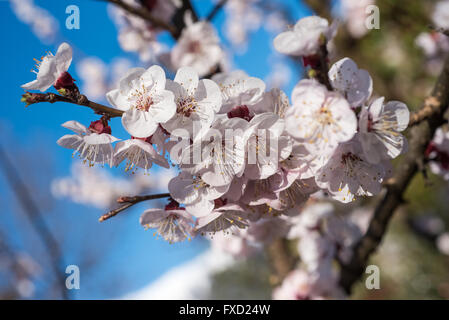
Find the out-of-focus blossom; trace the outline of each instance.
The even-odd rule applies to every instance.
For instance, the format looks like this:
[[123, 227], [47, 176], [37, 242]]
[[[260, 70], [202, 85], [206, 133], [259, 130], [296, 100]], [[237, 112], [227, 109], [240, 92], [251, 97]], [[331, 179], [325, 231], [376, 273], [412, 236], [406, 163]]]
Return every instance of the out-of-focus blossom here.
[[59, 27], [56, 19], [46, 10], [40, 7], [35, 5], [33, 0], [10, 0], [11, 7], [18, 19], [30, 26], [33, 32], [42, 42], [47, 43], [52, 43], [55, 39], [57, 35]]
[[435, 7], [432, 17], [433, 22], [437, 28], [448, 29], [449, 29], [449, 2], [448, 0], [444, 0], [438, 2]]
[[79, 79], [82, 85], [80, 89], [90, 100], [99, 100], [104, 99], [107, 92], [119, 86], [119, 81], [131, 68], [131, 62], [125, 58], [119, 58], [115, 59], [107, 66], [101, 59], [94, 57], [86, 57], [77, 64], [77, 72], [80, 79]]
[[212, 24], [203, 20], [195, 23], [187, 21], [187, 26], [183, 30], [181, 35], [171, 52], [171, 64], [174, 69], [190, 66], [197, 72], [199, 76], [204, 76], [211, 73], [216, 69], [223, 57], [223, 52], [220, 46], [220, 40]]
[[[134, 52], [138, 53], [140, 60], [144, 62], [157, 62], [161, 55], [167, 51], [167, 47], [157, 40], [157, 35], [161, 30], [157, 28], [147, 21], [116, 6], [111, 6], [109, 12], [111, 17], [116, 24], [119, 30], [118, 40], [120, 45], [124, 51]], [[144, 1], [130, 0], [123, 0], [127, 5], [138, 8], [142, 6], [154, 16], [163, 21], [169, 23], [177, 8], [180, 5], [179, 1], [171, 0]]]
[[259, 0], [228, 0], [225, 6], [226, 20], [223, 27], [225, 35], [232, 45], [238, 48], [242, 52], [246, 51], [247, 47], [248, 33], [259, 29], [262, 24], [264, 12], [257, 7]]
[[426, 152], [426, 156], [429, 160], [429, 166], [431, 170], [434, 174], [441, 175], [445, 180], [449, 180], [449, 131], [445, 131], [441, 128], [438, 128], [432, 141], [427, 148]]
[[89, 57], [84, 59], [77, 64], [77, 72], [83, 84], [81, 88], [82, 92], [91, 99], [101, 99], [107, 91], [107, 86], [108, 86], [106, 77], [107, 73], [107, 68], [104, 62], [97, 58], [93, 57]]
[[320, 38], [324, 36], [327, 41], [331, 41], [335, 34], [335, 26], [329, 26], [328, 20], [315, 16], [311, 16], [299, 20], [292, 29], [278, 35], [273, 41], [275, 49], [281, 53], [296, 56], [301, 56], [305, 57], [312, 56], [318, 53], [321, 42]]
[[341, 0], [342, 11], [343, 17], [345, 20], [347, 28], [350, 34], [356, 38], [360, 38], [370, 31], [366, 26], [366, 22], [368, 18], [369, 10], [367, 13], [367, 7], [375, 4], [375, 0]]
[[442, 253], [446, 255], [449, 255], [449, 233], [447, 232], [446, 232], [442, 234], [437, 238], [436, 243], [438, 250]]
[[416, 45], [423, 50], [424, 54], [426, 58], [425, 66], [429, 73], [435, 75], [439, 73], [442, 67], [447, 52], [449, 52], [449, 38], [446, 36], [438, 32], [424, 32], [419, 34], [415, 41]]
[[132, 179], [119, 178], [111, 175], [106, 170], [99, 167], [89, 167], [82, 164], [82, 162], [73, 162], [71, 169], [71, 176], [57, 178], [51, 182], [51, 189], [52, 195], [58, 198], [67, 197], [73, 201], [80, 204], [91, 206], [101, 209], [106, 209], [115, 203], [118, 196], [133, 196], [142, 192], [157, 191], [162, 192], [166, 191], [168, 187], [168, 183], [176, 174], [176, 170], [159, 170], [149, 175], [146, 175], [137, 173], [132, 175]]
[[267, 83], [267, 88], [281, 88], [285, 86], [290, 82], [292, 75], [292, 73], [290, 69], [286, 64], [282, 63], [278, 63], [274, 64], [272, 69], [270, 73], [265, 79], [266, 85]]

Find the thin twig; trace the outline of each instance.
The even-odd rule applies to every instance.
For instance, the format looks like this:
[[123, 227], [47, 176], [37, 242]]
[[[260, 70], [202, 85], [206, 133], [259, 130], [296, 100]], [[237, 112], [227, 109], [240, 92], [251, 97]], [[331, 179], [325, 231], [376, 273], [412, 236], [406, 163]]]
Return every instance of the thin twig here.
[[136, 204], [144, 201], [157, 199], [170, 197], [170, 193], [164, 193], [162, 194], [157, 194], [141, 196], [125, 197], [121, 197], [117, 199], [118, 204], [119, 203], [125, 203], [124, 205], [116, 209], [110, 211], [99, 218], [99, 222], [102, 222], [109, 219], [113, 217], [119, 213], [127, 209]]
[[332, 91], [333, 89], [329, 79], [329, 66], [328, 57], [329, 55], [327, 47], [327, 39], [323, 38], [325, 39], [321, 39], [322, 43], [320, 46], [319, 65], [317, 72], [318, 73], [317, 77], [320, 82], [326, 86], [328, 90]]
[[412, 113], [410, 116], [409, 127], [419, 124], [423, 121], [431, 116], [440, 106], [439, 102], [435, 97], [431, 96], [426, 99], [422, 108], [416, 112]]
[[227, 0], [220, 0], [214, 7], [207, 16], [206, 19], [208, 21], [212, 21], [216, 15], [225, 4], [226, 4]]
[[90, 101], [85, 95], [80, 95], [79, 99], [75, 100], [53, 93], [34, 93], [26, 92], [22, 97], [22, 101], [28, 105], [41, 102], [47, 102], [51, 103], [60, 102], [65, 102], [78, 105], [87, 107], [93, 109], [97, 114], [106, 115], [112, 118], [117, 117], [121, 117], [124, 111], [117, 109], [113, 108], [97, 103]]
[[23, 180], [22, 180], [13, 164], [9, 159], [0, 144], [0, 163], [2, 166], [4, 173], [27, 217], [39, 237], [46, 248], [51, 260], [51, 265], [58, 281], [60, 291], [63, 299], [68, 299], [69, 297], [65, 285], [64, 269], [63, 268], [64, 264], [63, 259], [62, 252], [57, 241], [42, 215], [38, 206], [31, 196], [31, 195]]
[[179, 32], [176, 27], [152, 15], [151, 12], [144, 7], [143, 6], [139, 7], [134, 7], [126, 3], [122, 0], [99, 0], [109, 2], [121, 8], [130, 13], [140, 17], [149, 22], [155, 27], [159, 27], [160, 28], [168, 31], [175, 38], [179, 37]]
[[399, 164], [400, 169], [387, 186], [387, 191], [381, 202], [378, 205], [366, 233], [356, 245], [351, 260], [347, 263], [341, 265], [341, 271], [340, 284], [348, 294], [350, 293], [352, 285], [359, 279], [362, 274], [370, 256], [378, 247], [387, 229], [389, 222], [395, 211], [403, 202], [403, 196], [408, 186], [419, 169], [419, 163], [423, 160], [426, 148], [432, 139], [437, 128], [445, 123], [444, 114], [447, 112], [449, 104], [449, 56], [445, 63], [444, 68], [438, 80], [430, 98], [428, 98], [424, 104], [423, 109], [427, 108], [428, 101], [431, 101], [433, 106], [426, 116], [420, 119], [419, 125], [417, 125], [411, 129], [410, 134], [409, 150], [405, 155], [403, 161]]

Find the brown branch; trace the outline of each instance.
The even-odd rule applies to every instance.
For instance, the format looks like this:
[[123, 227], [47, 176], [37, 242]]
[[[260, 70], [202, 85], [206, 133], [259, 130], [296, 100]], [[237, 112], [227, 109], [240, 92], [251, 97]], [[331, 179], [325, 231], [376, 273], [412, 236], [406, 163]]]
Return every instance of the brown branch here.
[[216, 15], [226, 3], [228, 1], [226, 0], [220, 0], [214, 7], [207, 16], [206, 19], [208, 21], [212, 21]]
[[139, 7], [135, 7], [126, 3], [122, 0], [100, 0], [103, 1], [109, 2], [117, 6], [134, 15], [138, 16], [147, 21], [151, 23], [154, 27], [158, 27], [162, 29], [167, 30], [174, 38], [178, 38], [180, 33], [178, 29], [174, 26], [152, 15], [150, 11], [143, 6]]
[[325, 85], [328, 90], [332, 92], [333, 88], [330, 82], [329, 77], [329, 53], [327, 47], [327, 40], [324, 36], [319, 40], [323, 43], [320, 45], [319, 64], [317, 72], [317, 77], [320, 82]]
[[119, 213], [131, 207], [136, 204], [144, 201], [157, 199], [170, 197], [170, 193], [164, 193], [162, 194], [157, 194], [141, 196], [125, 197], [121, 197], [117, 199], [118, 204], [119, 203], [124, 203], [124, 205], [116, 209], [114, 209], [103, 215], [99, 218], [99, 222], [102, 222], [109, 219], [113, 217]]
[[330, 7], [331, 9], [331, 1], [329, 0], [305, 0], [305, 2], [317, 15], [325, 18], [328, 19], [328, 20], [332, 18], [331, 12]]
[[429, 102], [432, 106], [429, 111], [423, 112], [426, 116], [421, 119], [418, 125], [414, 126], [410, 132], [410, 137], [409, 150], [399, 165], [400, 169], [387, 185], [387, 192], [377, 207], [366, 234], [362, 238], [356, 245], [351, 260], [346, 264], [341, 264], [341, 271], [340, 284], [348, 294], [350, 293], [352, 285], [357, 281], [364, 271], [369, 258], [379, 245], [386, 231], [389, 222], [394, 212], [403, 202], [403, 196], [409, 184], [415, 175], [419, 170], [419, 163], [424, 163], [424, 155], [426, 147], [432, 139], [437, 128], [445, 123], [444, 115], [448, 109], [449, 101], [449, 56], [445, 63], [444, 68], [430, 97], [425, 101], [423, 109], [429, 108]]
[[416, 125], [427, 119], [440, 107], [440, 103], [439, 102], [435, 97], [431, 96], [427, 98], [426, 99], [422, 108], [416, 112], [415, 112], [410, 115], [409, 127]]
[[45, 247], [51, 261], [50, 265], [56, 277], [62, 298], [67, 300], [69, 297], [65, 284], [65, 264], [64, 264], [62, 251], [57, 240], [46, 222], [38, 206], [32, 197], [25, 183], [19, 175], [17, 170], [3, 149], [0, 144], [0, 163], [6, 177], [19, 202], [19, 203], [35, 231]]
[[87, 107], [93, 109], [97, 114], [106, 115], [111, 118], [118, 117], [122, 117], [123, 111], [90, 101], [85, 95], [80, 95], [78, 99], [72, 99], [53, 93], [36, 93], [26, 92], [22, 97], [22, 102], [27, 103], [27, 106], [31, 104], [43, 102], [55, 103], [56, 102], [65, 102]]

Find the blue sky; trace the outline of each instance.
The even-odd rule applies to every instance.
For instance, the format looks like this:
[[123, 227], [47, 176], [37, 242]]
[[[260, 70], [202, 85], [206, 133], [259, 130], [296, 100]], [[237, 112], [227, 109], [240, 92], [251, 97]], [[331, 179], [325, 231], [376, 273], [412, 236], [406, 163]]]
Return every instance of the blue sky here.
[[[105, 3], [101, 1], [85, 0], [47, 0], [34, 2], [49, 11], [58, 20], [60, 30], [58, 39], [53, 44], [43, 44], [33, 34], [27, 25], [19, 21], [11, 10], [9, 1], [0, 1], [2, 50], [0, 51], [2, 76], [0, 88], [2, 99], [0, 118], [0, 142], [9, 149], [11, 158], [22, 149], [21, 156], [34, 163], [33, 167], [40, 187], [39, 194], [50, 195], [49, 185], [53, 176], [69, 176], [72, 162], [71, 151], [56, 146], [56, 140], [68, 132], [59, 125], [67, 120], [75, 120], [87, 124], [95, 118], [89, 109], [60, 103], [33, 105], [26, 109], [19, 99], [23, 92], [20, 85], [33, 79], [33, 75], [29, 70], [34, 66], [33, 58], [39, 58], [48, 50], [55, 52], [59, 42], [68, 41], [74, 48], [73, 64], [88, 56], [95, 56], [107, 63], [118, 57], [128, 57], [139, 65], [135, 55], [124, 53], [118, 45], [116, 28], [108, 16]], [[67, 200], [55, 200], [55, 204], [46, 214], [47, 219], [63, 239], [62, 245], [66, 258], [65, 264], [81, 264], [90, 248], [98, 258], [84, 277], [81, 269], [81, 289], [73, 294], [72, 298], [112, 298], [142, 287], [158, 277], [171, 267], [194, 257], [208, 246], [207, 242], [199, 240], [172, 245], [153, 238], [152, 232], [145, 232], [138, 223], [138, 217], [145, 205], [125, 213], [121, 216], [102, 224], [98, 223], [99, 209], [74, 204]], [[29, 240], [35, 243], [32, 254], [38, 259], [40, 254], [45, 254], [38, 244], [39, 240], [30, 232], [25, 235], [26, 220], [14, 201], [4, 201], [14, 198], [0, 173], [0, 200], [5, 206], [0, 217], [0, 230], [9, 231], [11, 241], [17, 249], [27, 249]], [[271, 36], [262, 29], [251, 36], [248, 50], [244, 55], [235, 57], [234, 64], [252, 76], [263, 78], [268, 74], [271, 52]], [[80, 30], [69, 30], [65, 28], [65, 8], [74, 3], [80, 8]], [[309, 12], [296, 0], [280, 1], [287, 5], [293, 18], [298, 19]], [[196, 0], [194, 4], [201, 17], [210, 11], [211, 4], [209, 0]], [[40, 161], [44, 162], [44, 155], [51, 159], [51, 173], [40, 169]], [[214, 21], [220, 33], [224, 17], [221, 12]], [[296, 74], [286, 88], [287, 95], [300, 75]], [[69, 71], [77, 80], [76, 68], [72, 65]], [[120, 127], [118, 120], [112, 122], [113, 129]], [[14, 159], [15, 165], [20, 166], [20, 159]], [[116, 169], [111, 173], [124, 175]], [[114, 132], [119, 135], [123, 133], [120, 129]], [[26, 170], [21, 168], [21, 173], [25, 174]]]

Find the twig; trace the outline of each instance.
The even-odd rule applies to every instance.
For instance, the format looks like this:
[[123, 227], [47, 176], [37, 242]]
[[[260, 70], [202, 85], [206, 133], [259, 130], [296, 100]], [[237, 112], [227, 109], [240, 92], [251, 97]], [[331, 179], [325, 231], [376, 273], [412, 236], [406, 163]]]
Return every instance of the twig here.
[[[305, 3], [319, 16], [323, 17], [327, 19], [331, 19], [331, 9], [330, 11], [331, 5], [331, 1], [329, 0], [305, 0]], [[304, 0], [300, 0], [301, 2]]]
[[340, 284], [348, 294], [352, 286], [362, 274], [369, 258], [379, 245], [386, 231], [389, 222], [394, 212], [403, 202], [403, 195], [412, 179], [419, 170], [419, 163], [423, 160], [426, 147], [432, 139], [436, 129], [442, 125], [445, 121], [444, 117], [449, 105], [449, 57], [447, 57], [444, 67], [430, 98], [425, 101], [423, 110], [431, 100], [433, 106], [426, 116], [420, 119], [419, 125], [417, 125], [411, 129], [410, 134], [409, 150], [400, 164], [400, 169], [387, 186], [387, 192], [377, 207], [366, 234], [362, 238], [356, 245], [351, 260], [347, 263], [341, 265], [341, 271]]
[[64, 269], [61, 268], [64, 266], [61, 250], [57, 241], [42, 215], [37, 204], [36, 204], [23, 181], [15, 168], [0, 145], [0, 163], [2, 166], [4, 173], [27, 217], [46, 248], [51, 260], [51, 266], [59, 283], [62, 299], [68, 299], [68, 293], [65, 289], [65, 284]]
[[51, 103], [60, 102], [65, 102], [87, 107], [93, 109], [97, 114], [106, 115], [111, 118], [118, 117], [122, 117], [123, 111], [117, 109], [111, 108], [101, 104], [90, 101], [86, 96], [80, 94], [80, 98], [75, 100], [53, 93], [34, 93], [26, 92], [22, 97], [22, 101], [28, 105], [41, 102], [47, 102]]
[[216, 15], [225, 4], [226, 4], [227, 0], [220, 0], [214, 7], [207, 16], [206, 19], [208, 21], [212, 21]]
[[319, 64], [317, 72], [317, 77], [320, 82], [326, 86], [328, 90], [332, 91], [333, 89], [329, 79], [329, 68], [328, 57], [329, 55], [327, 47], [327, 39], [323, 38], [319, 41], [323, 41], [320, 47]]
[[164, 193], [162, 194], [158, 194], [141, 196], [125, 197], [121, 197], [117, 199], [118, 204], [119, 203], [125, 203], [124, 205], [116, 209], [110, 211], [99, 218], [99, 222], [102, 222], [111, 218], [123, 211], [134, 205], [143, 201], [151, 200], [170, 197], [170, 193]]
[[416, 125], [420, 123], [424, 120], [428, 118], [440, 107], [440, 103], [439, 102], [435, 97], [431, 96], [427, 98], [426, 99], [422, 108], [416, 112], [415, 112], [410, 115], [409, 127]]
[[151, 12], [144, 7], [134, 7], [126, 3], [122, 0], [99, 0], [109, 2], [129, 12], [130, 13], [140, 17], [149, 22], [155, 27], [158, 27], [162, 29], [166, 30], [171, 33], [174, 38], [177, 38], [179, 35], [179, 31], [176, 27], [152, 15]]

